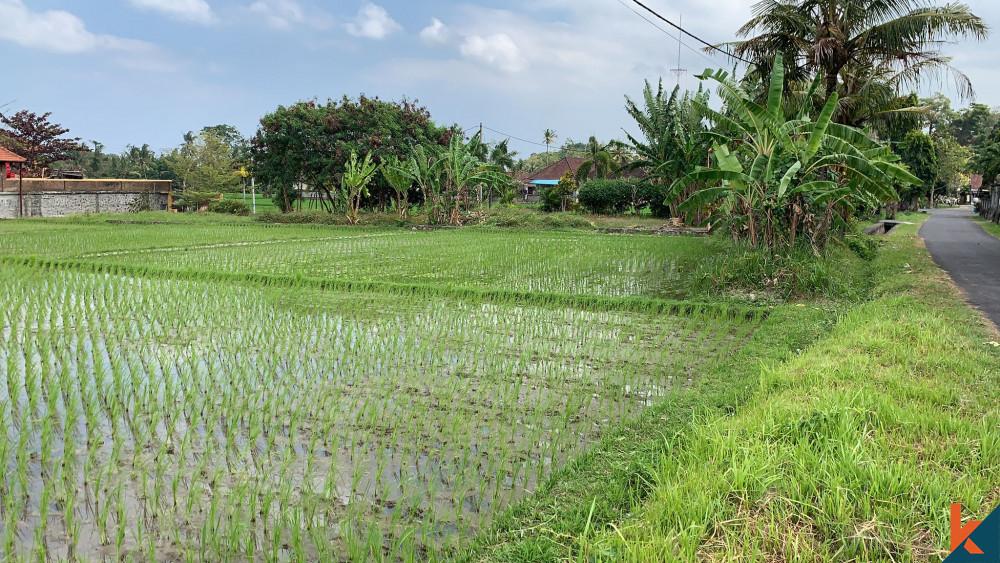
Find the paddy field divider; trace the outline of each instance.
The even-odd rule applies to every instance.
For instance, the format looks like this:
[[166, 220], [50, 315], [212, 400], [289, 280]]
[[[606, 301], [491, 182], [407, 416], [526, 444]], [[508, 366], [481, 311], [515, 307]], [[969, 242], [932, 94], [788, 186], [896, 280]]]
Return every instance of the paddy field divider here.
[[676, 315], [691, 315], [760, 321], [767, 317], [770, 309], [736, 304], [673, 300], [637, 296], [619, 297], [457, 286], [448, 284], [424, 284], [381, 281], [322, 278], [292, 274], [270, 274], [250, 272], [227, 272], [223, 271], [108, 263], [88, 260], [43, 258], [32, 256], [0, 256], [0, 265], [18, 266], [45, 271], [74, 271], [82, 273], [201, 282], [212, 282], [267, 287], [282, 287], [353, 293], [371, 293], [423, 298], [446, 298], [491, 303], [549, 307], [569, 307], [587, 310]]

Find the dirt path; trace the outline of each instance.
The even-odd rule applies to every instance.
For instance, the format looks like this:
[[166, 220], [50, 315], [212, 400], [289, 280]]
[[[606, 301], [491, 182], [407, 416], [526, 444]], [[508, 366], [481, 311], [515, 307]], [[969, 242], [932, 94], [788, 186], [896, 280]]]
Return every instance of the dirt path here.
[[996, 326], [1000, 327], [1000, 240], [987, 233], [971, 219], [973, 214], [970, 206], [953, 209], [933, 210], [931, 218], [919, 230], [934, 261], [943, 269], [947, 271], [955, 282], [967, 295], [969, 302], [981, 310]]

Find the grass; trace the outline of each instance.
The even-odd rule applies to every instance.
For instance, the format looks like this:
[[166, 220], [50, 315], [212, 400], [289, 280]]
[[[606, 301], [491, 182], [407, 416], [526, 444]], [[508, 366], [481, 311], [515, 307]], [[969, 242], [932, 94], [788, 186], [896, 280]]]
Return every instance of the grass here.
[[978, 215], [973, 216], [973, 220], [979, 223], [982, 228], [988, 233], [1000, 239], [1000, 224], [994, 223], [985, 219]]
[[[829, 335], [782, 359], [766, 358], [747, 381], [749, 401], [729, 412], [701, 411], [693, 422], [681, 426], [665, 425], [660, 436], [645, 439], [652, 454], [637, 457], [637, 470], [614, 469], [609, 480], [631, 483], [615, 496], [593, 495], [575, 499], [566, 514], [578, 515], [596, 499], [597, 514], [608, 505], [611, 518], [595, 518], [582, 527], [578, 518], [556, 518], [524, 537], [518, 537], [517, 514], [491, 535], [483, 558], [506, 560], [710, 560], [717, 561], [942, 560], [949, 551], [949, 503], [960, 502], [966, 507], [965, 519], [984, 519], [1000, 500], [1000, 390], [1000, 357], [995, 329], [967, 306], [944, 274], [934, 266], [916, 234], [916, 226], [905, 226], [888, 240], [877, 263], [880, 275], [870, 301], [843, 310]], [[529, 502], [542, 506], [558, 501], [551, 496], [534, 496]], [[570, 474], [564, 487], [572, 487], [576, 478]]]
[[[544, 213], [534, 206], [520, 204], [498, 205], [489, 208], [484, 206], [468, 218], [464, 226], [529, 230], [590, 230], [632, 228], [653, 228], [663, 226], [667, 220], [644, 215], [626, 215], [616, 216], [596, 215], [579, 212], [566, 212]], [[330, 213], [319, 210], [305, 210], [284, 214], [273, 208], [265, 211], [258, 210], [257, 220], [267, 223], [285, 223], [339, 225], [348, 225], [347, 219], [343, 213]], [[428, 225], [427, 213], [415, 207], [406, 219], [400, 219], [395, 212], [369, 212], [361, 215], [359, 226], [408, 228], [417, 227], [450, 228], [450, 225]]]
[[255, 200], [256, 204], [256, 210], [258, 214], [265, 211], [277, 211], [278, 209], [271, 198], [263, 196], [260, 193], [256, 194], [256, 199], [253, 198], [251, 193], [249, 191], [245, 196], [245, 200], [243, 192], [237, 193], [227, 193], [223, 194], [225, 199], [232, 200], [245, 201], [249, 208]]

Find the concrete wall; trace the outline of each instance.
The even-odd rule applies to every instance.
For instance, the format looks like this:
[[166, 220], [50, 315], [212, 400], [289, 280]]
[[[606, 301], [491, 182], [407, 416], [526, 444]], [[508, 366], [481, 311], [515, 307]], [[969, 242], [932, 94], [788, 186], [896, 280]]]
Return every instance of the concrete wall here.
[[91, 192], [114, 193], [170, 192], [172, 185], [169, 180], [130, 180], [108, 179], [89, 179], [83, 180], [26, 178], [20, 181], [15, 178], [4, 178], [0, 187], [0, 192], [18, 192], [20, 185], [24, 192]]
[[[136, 208], [141, 200], [147, 197], [153, 210], [167, 210], [171, 183], [168, 181], [92, 180], [67, 180], [23, 179], [23, 217], [57, 217], [87, 213], [127, 213]], [[0, 218], [15, 218], [19, 216], [18, 211], [19, 196], [17, 179], [5, 179], [0, 190]]]

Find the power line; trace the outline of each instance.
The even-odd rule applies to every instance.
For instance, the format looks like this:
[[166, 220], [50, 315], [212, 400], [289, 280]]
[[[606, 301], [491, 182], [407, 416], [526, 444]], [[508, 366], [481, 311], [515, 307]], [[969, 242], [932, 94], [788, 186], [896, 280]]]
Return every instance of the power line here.
[[532, 141], [511, 135], [491, 128], [484, 125], [483, 128], [497, 134], [517, 140], [523, 142], [540, 146], [549, 146], [542, 143]]
[[[651, 20], [621, 0], [616, 0], [624, 7], [672, 39], [676, 39], [679, 43], [682, 37], [679, 34], [675, 36], [655, 23]], [[689, 46], [689, 45], [681, 43], [683, 47], [707, 61], [713, 65], [717, 65], [719, 62], [711, 58], [702, 51]]]
[[717, 46], [710, 43], [691, 33], [664, 17], [638, 0], [631, 0], [635, 3], [659, 19], [678, 30], [678, 32], [685, 34], [708, 48], [719, 52], [731, 58], [738, 60], [747, 64], [753, 64], [749, 61], [728, 51], [722, 49]]

